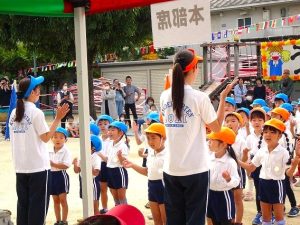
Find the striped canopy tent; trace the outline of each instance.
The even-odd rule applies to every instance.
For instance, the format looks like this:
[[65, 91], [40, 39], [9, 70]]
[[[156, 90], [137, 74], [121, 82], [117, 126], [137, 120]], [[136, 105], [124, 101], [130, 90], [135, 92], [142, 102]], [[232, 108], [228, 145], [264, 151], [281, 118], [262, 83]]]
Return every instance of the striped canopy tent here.
[[171, 0], [1, 0], [0, 9], [0, 14], [2, 14], [36, 16], [51, 17], [74, 17], [75, 33], [76, 62], [77, 66], [78, 98], [78, 103], [80, 126], [80, 148], [82, 182], [83, 186], [83, 218], [93, 215], [93, 202], [92, 181], [91, 164], [90, 153], [85, 149], [90, 149], [89, 118], [90, 113], [89, 108], [88, 81], [87, 59], [86, 40], [86, 25], [85, 16], [91, 14], [99, 13], [109, 11], [148, 5], [161, 2], [169, 1]]

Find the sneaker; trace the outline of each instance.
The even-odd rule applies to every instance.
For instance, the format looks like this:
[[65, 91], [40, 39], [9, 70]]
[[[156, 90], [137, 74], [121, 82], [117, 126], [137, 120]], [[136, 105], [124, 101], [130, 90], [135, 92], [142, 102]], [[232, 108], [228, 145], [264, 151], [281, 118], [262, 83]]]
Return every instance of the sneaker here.
[[60, 221], [59, 225], [68, 225], [68, 222], [66, 221]]
[[150, 207], [150, 203], [148, 202], [145, 204], [145, 208], [149, 209]]
[[295, 207], [292, 207], [290, 211], [288, 212], [287, 216], [290, 217], [294, 217], [298, 216], [299, 212], [299, 208]]
[[103, 208], [103, 209], [100, 210], [100, 214], [104, 214], [108, 212], [108, 210]]
[[53, 224], [55, 225], [60, 225], [60, 222], [62, 221], [58, 221]]
[[262, 215], [261, 213], [257, 213], [255, 217], [252, 222], [252, 225], [261, 225], [262, 223], [262, 219], [261, 221]]

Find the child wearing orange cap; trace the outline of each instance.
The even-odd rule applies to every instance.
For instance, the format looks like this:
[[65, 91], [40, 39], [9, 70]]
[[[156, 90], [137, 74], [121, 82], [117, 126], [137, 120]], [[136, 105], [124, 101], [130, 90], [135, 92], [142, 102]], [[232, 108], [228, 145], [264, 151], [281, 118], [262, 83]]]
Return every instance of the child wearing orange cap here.
[[166, 215], [164, 201], [163, 169], [163, 165], [165, 156], [164, 145], [166, 139], [166, 135], [165, 126], [160, 123], [152, 123], [145, 131], [150, 150], [147, 157], [147, 167], [142, 167], [128, 160], [123, 161], [123, 165], [127, 168], [131, 168], [143, 175], [148, 176], [148, 198], [153, 219], [155, 225], [166, 225]]
[[[266, 115], [264, 110], [258, 107], [253, 109], [250, 112], [250, 123], [254, 130], [247, 136], [246, 143], [246, 148], [243, 153], [242, 161], [244, 162], [248, 160], [249, 155], [251, 160], [257, 152], [259, 152], [262, 147], [266, 145], [266, 144], [263, 139], [262, 133], [263, 129], [263, 125], [266, 119]], [[253, 184], [254, 183], [255, 190], [256, 202], [257, 213], [255, 217], [252, 222], [253, 225], [260, 224], [261, 224], [261, 210], [259, 198], [259, 179], [260, 167], [259, 167], [254, 171], [252, 172], [248, 180], [248, 189], [245, 195], [245, 200], [252, 200]]]
[[[236, 136], [235, 142], [232, 145], [232, 147], [238, 160], [242, 160], [242, 154], [244, 150], [246, 147], [246, 142], [242, 135], [238, 132], [243, 123], [243, 119], [241, 115], [239, 113], [235, 112], [231, 112], [225, 115], [225, 126], [230, 128], [231, 129], [235, 132]], [[236, 225], [242, 224], [243, 214], [244, 210], [243, 201], [243, 189], [245, 188], [246, 182], [246, 174], [244, 169], [239, 166], [238, 167], [240, 178], [240, 184], [236, 187], [233, 189], [235, 206], [236, 209], [235, 224]]]
[[[271, 225], [272, 209], [274, 213], [276, 222], [279, 225], [285, 225], [284, 214], [284, 202], [286, 193], [285, 178], [285, 174], [289, 157], [288, 152], [278, 143], [281, 137], [286, 128], [283, 122], [274, 118], [264, 123], [263, 132], [263, 137], [267, 145], [257, 152], [249, 164], [240, 161], [241, 166], [250, 172], [253, 172], [257, 167], [261, 166], [259, 178], [260, 198], [260, 202], [262, 210], [263, 225]], [[293, 167], [287, 170], [287, 174], [289, 175], [293, 173], [295, 168], [295, 164], [299, 162], [299, 158], [293, 160]]]
[[[287, 214], [288, 217], [295, 217], [299, 214], [299, 210], [297, 206], [297, 203], [293, 189], [291, 187], [290, 177], [286, 175], [285, 180], [286, 189], [286, 193], [290, 202], [291, 208], [289, 212]], [[290, 157], [288, 162], [287, 165], [290, 166], [291, 164], [291, 159], [293, 158], [294, 154], [294, 148], [292, 140], [292, 135], [289, 129], [286, 129], [283, 133], [282, 137], [279, 141], [279, 143], [282, 147], [288, 151]], [[272, 118], [276, 118], [285, 123], [289, 121], [290, 113], [285, 109], [280, 107], [276, 107], [278, 108], [273, 109], [271, 113]]]
[[220, 132], [212, 132], [206, 136], [209, 140], [209, 149], [214, 153], [211, 166], [210, 173], [210, 182], [208, 202], [207, 209], [207, 217], [211, 220], [213, 224], [232, 224], [231, 222], [235, 216], [235, 211], [234, 198], [232, 189], [238, 186], [240, 182], [240, 177], [238, 171], [237, 158], [231, 144], [234, 144], [236, 139], [236, 135], [234, 131], [227, 127], [222, 127]]

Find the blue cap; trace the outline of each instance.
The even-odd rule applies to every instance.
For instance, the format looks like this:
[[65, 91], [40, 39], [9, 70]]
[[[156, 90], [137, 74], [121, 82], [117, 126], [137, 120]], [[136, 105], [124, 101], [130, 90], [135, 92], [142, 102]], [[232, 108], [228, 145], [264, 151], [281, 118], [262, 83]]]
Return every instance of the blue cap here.
[[97, 137], [100, 133], [100, 130], [98, 126], [94, 123], [91, 122], [90, 125], [90, 130], [91, 134], [97, 135]]
[[239, 108], [235, 111], [240, 112], [242, 111], [245, 112], [248, 117], [249, 117], [250, 113], [250, 110], [248, 108], [242, 107], [240, 108]]
[[24, 98], [28, 98], [34, 88], [42, 83], [43, 83], [44, 79], [44, 77], [42, 76], [35, 77], [31, 76], [29, 76], [30, 78], [30, 84], [24, 95]]
[[158, 122], [160, 122], [159, 113], [157, 112], [151, 112], [147, 115], [146, 119], [152, 121], [152, 120]]
[[225, 102], [229, 103], [234, 106], [236, 107], [236, 103], [234, 99], [235, 98], [230, 97], [226, 97], [225, 100]]
[[96, 152], [99, 152], [102, 148], [102, 143], [99, 137], [95, 135], [92, 134], [90, 137], [90, 139], [92, 147], [94, 147]]
[[111, 116], [104, 114], [102, 115], [100, 115], [97, 119], [97, 123], [96, 123], [97, 125], [100, 120], [106, 120], [110, 122], [108, 123], [112, 123], [113, 122], [113, 118]]
[[70, 135], [68, 135], [68, 131], [65, 129], [61, 127], [56, 127], [58, 128], [54, 131], [56, 132], [64, 134], [64, 135], [66, 138]]
[[257, 98], [259, 99], [255, 99], [252, 103], [251, 106], [256, 105], [260, 105], [261, 107], [266, 106], [268, 105], [266, 104], [265, 100], [261, 99]]
[[271, 111], [271, 109], [269, 107], [265, 106], [263, 106], [262, 109], [267, 113]]
[[283, 93], [280, 93], [275, 95], [275, 101], [277, 99], [281, 99], [282, 100], [286, 103], [288, 103], [288, 96], [287, 95]]
[[289, 113], [293, 112], [293, 106], [289, 103], [284, 103], [280, 105], [280, 107], [285, 109], [289, 112], [291, 112]]
[[111, 127], [115, 127], [119, 129], [124, 133], [126, 133], [128, 129], [128, 128], [125, 123], [119, 121], [115, 121], [113, 122], [108, 126]]

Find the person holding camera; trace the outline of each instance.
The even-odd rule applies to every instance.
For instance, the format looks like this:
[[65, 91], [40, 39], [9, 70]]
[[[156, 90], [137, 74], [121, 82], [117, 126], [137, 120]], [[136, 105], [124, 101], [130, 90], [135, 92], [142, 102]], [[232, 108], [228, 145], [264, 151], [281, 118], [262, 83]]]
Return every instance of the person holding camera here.
[[118, 120], [118, 116], [116, 108], [116, 91], [112, 89], [111, 90], [110, 84], [108, 81], [104, 83], [104, 85], [102, 93], [101, 113], [102, 116], [103, 114], [111, 116], [114, 120]]
[[72, 93], [68, 90], [68, 84], [66, 83], [64, 83], [61, 90], [58, 92], [57, 97], [57, 104], [58, 106], [62, 106], [64, 104], [68, 104], [70, 110], [69, 111], [61, 120], [61, 127], [65, 128], [66, 126], [66, 121], [68, 117], [72, 117], [72, 110], [74, 101], [74, 97]]
[[119, 119], [120, 119], [121, 115], [123, 114], [124, 106], [124, 98], [126, 94], [125, 93], [121, 86], [121, 84], [118, 79], [114, 79], [113, 82], [114, 87], [112, 88], [115, 90], [116, 94], [115, 100], [116, 104], [116, 108]]

